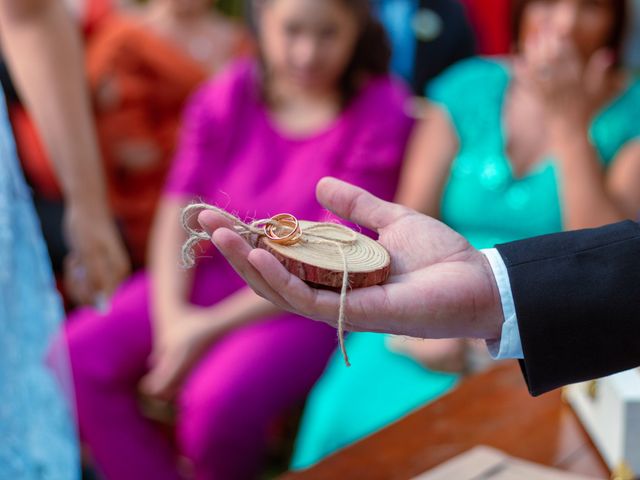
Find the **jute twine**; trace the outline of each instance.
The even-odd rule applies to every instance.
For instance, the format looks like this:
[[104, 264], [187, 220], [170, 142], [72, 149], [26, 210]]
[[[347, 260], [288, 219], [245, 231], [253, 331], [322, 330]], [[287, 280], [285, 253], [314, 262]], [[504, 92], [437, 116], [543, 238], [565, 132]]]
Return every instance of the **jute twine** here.
[[[338, 320], [338, 338], [340, 349], [347, 367], [351, 366], [344, 342], [344, 330], [346, 297], [349, 286], [349, 275], [347, 257], [343, 247], [353, 245], [357, 240], [357, 233], [345, 226], [333, 223], [321, 222], [301, 229], [299, 242], [308, 243], [330, 245], [334, 246], [341, 256], [343, 268], [342, 283], [340, 293]], [[265, 236], [264, 225], [271, 225], [282, 228], [284, 226], [271, 219], [259, 219], [247, 224], [237, 217], [220, 208], [204, 203], [195, 203], [183, 208], [181, 216], [181, 224], [189, 235], [182, 248], [182, 257], [183, 265], [187, 268], [193, 267], [195, 263], [195, 246], [202, 241], [210, 241], [211, 237], [206, 231], [191, 227], [190, 220], [196, 215], [205, 210], [213, 211], [227, 219], [233, 224], [233, 230], [255, 247], [257, 238]], [[347, 235], [347, 239], [339, 239], [318, 233], [313, 231], [320, 229], [326, 230], [326, 227], [339, 230]]]

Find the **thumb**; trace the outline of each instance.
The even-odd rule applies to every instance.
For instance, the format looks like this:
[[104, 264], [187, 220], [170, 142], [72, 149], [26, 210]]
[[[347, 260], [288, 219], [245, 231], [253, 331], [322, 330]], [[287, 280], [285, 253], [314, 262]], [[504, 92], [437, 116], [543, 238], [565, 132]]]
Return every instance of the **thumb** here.
[[401, 217], [407, 214], [410, 210], [397, 204], [381, 200], [363, 189], [331, 177], [325, 177], [317, 183], [316, 195], [319, 202], [325, 207], [337, 215], [369, 229], [379, 230], [393, 223]]
[[592, 97], [597, 97], [605, 90], [607, 75], [614, 63], [615, 57], [613, 52], [606, 47], [595, 52], [590, 58], [586, 64], [584, 74], [585, 88], [588, 94]]

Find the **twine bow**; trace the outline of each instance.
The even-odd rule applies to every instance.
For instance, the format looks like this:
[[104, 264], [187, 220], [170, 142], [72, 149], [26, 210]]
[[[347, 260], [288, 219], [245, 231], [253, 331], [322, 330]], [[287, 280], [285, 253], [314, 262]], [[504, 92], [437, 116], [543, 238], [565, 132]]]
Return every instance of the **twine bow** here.
[[[182, 247], [182, 255], [183, 265], [187, 268], [193, 267], [195, 263], [194, 247], [201, 241], [210, 241], [211, 237], [206, 231], [193, 228], [190, 224], [190, 218], [204, 210], [212, 211], [224, 217], [233, 223], [233, 230], [255, 247], [259, 237], [266, 236], [273, 240], [273, 236], [267, 233], [279, 229], [284, 232], [282, 238], [288, 241], [283, 245], [294, 245], [299, 242], [304, 243], [322, 244], [335, 246], [341, 256], [343, 267], [343, 271], [338, 318], [338, 340], [345, 363], [348, 367], [351, 366], [344, 342], [344, 329], [346, 296], [349, 285], [348, 261], [343, 247], [355, 244], [357, 240], [357, 233], [345, 226], [333, 223], [318, 223], [302, 228], [301, 227], [295, 236], [293, 230], [298, 228], [297, 219], [294, 226], [291, 222], [284, 222], [280, 219], [287, 215], [295, 220], [293, 216], [286, 214], [277, 215], [268, 219], [259, 219], [247, 224], [237, 217], [217, 207], [203, 203], [195, 203], [183, 208], [181, 216], [181, 224], [189, 236]], [[340, 230], [348, 236], [344, 239], [339, 239], [314, 231], [329, 228]]]

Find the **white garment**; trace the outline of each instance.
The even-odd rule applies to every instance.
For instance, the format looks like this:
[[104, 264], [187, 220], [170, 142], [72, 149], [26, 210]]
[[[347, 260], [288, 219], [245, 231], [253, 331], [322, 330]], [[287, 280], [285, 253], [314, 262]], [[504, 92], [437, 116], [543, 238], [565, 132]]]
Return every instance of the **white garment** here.
[[505, 264], [497, 249], [485, 249], [480, 251], [487, 257], [490, 264], [499, 290], [504, 318], [504, 322], [502, 328], [501, 338], [497, 340], [486, 341], [491, 356], [495, 359], [524, 358], [517, 320], [514, 301], [512, 295], [508, 272]]

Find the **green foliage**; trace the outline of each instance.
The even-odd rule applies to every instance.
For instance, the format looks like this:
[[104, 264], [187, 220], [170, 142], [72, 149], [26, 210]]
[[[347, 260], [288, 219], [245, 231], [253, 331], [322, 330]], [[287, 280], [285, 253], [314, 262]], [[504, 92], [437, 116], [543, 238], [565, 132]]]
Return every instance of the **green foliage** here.
[[217, 0], [217, 6], [219, 10], [231, 16], [239, 18], [243, 16], [244, 12], [245, 4], [245, 0]]

